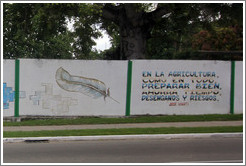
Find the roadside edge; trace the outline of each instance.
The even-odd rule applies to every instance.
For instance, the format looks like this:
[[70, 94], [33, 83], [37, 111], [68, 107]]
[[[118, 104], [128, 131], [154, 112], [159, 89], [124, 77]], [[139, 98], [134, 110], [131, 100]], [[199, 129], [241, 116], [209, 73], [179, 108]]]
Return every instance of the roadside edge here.
[[68, 136], [62, 137], [64, 136], [54, 137], [34, 137], [14, 138], [3, 138], [3, 143], [11, 143], [30, 142], [35, 142], [64, 141], [87, 141], [106, 140], [119, 140], [138, 139], [180, 139], [199, 138], [211, 138], [215, 137], [218, 138], [239, 137], [243, 137], [243, 133], [239, 132], [241, 133], [212, 133], [186, 134], [159, 134], [139, 135], [110, 135], [90, 136]]

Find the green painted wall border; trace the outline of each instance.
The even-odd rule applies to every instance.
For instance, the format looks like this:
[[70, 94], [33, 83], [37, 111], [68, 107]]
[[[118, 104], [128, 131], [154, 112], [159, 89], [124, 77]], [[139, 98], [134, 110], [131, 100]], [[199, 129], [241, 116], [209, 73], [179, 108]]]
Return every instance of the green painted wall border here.
[[235, 91], [235, 61], [231, 61], [231, 92], [230, 96], [231, 94], [230, 99], [230, 113], [233, 114], [234, 114], [234, 105], [235, 95], [234, 97]]
[[19, 85], [20, 73], [19, 68], [20, 70], [20, 64], [19, 59], [16, 59], [15, 62], [15, 105], [14, 109], [15, 107], [15, 112], [14, 116], [17, 117], [19, 117]]
[[126, 116], [130, 116], [131, 99], [131, 95], [132, 79], [132, 61], [129, 60], [128, 62], [128, 66], [127, 81], [127, 90], [126, 105], [126, 114], [125, 114]]

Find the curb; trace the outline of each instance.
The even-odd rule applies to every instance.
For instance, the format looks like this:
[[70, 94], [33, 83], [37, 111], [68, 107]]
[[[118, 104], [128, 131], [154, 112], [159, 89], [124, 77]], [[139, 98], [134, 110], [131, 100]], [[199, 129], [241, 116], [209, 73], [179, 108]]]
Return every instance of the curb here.
[[59, 141], [90, 141], [95, 140], [93, 141], [100, 140], [116, 140], [145, 139], [180, 139], [199, 138], [215, 138], [213, 137], [220, 138], [234, 138], [243, 137], [243, 133], [203, 133], [201, 134], [161, 134], [141, 135], [118, 135], [98, 136], [76, 136], [56, 137], [35, 137], [15, 138], [3, 138], [3, 143], [9, 143], [28, 142], [40, 142]]

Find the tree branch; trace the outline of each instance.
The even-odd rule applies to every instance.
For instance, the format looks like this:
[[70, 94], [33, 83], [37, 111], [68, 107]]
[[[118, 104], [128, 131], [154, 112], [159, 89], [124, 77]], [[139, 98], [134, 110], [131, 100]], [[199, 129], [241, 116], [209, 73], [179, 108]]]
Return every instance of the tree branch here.
[[118, 12], [119, 14], [118, 10], [120, 10], [116, 7], [112, 5], [107, 3], [102, 9], [103, 13], [102, 11], [102, 18], [106, 19], [110, 21], [112, 21], [117, 24], [118, 20], [117, 18], [118, 16]]
[[136, 17], [136, 15], [139, 15], [139, 12], [136, 12], [136, 8], [137, 9], [135, 4], [131, 4], [127, 3], [125, 4], [124, 5], [125, 9], [127, 18], [130, 19], [134, 17]]
[[162, 18], [162, 16], [163, 16], [169, 13], [171, 11], [166, 7], [161, 6], [161, 7], [158, 5], [157, 9], [154, 11], [147, 14], [147, 17], [152, 20], [156, 22]]

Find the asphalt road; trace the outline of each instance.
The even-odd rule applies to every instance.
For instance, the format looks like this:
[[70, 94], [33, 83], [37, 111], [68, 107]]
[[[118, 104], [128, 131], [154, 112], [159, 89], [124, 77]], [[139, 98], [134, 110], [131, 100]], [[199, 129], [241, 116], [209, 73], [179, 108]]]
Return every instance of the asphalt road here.
[[122, 140], [113, 140], [91, 141], [55, 142], [45, 143], [3, 143], [3, 162], [6, 163], [168, 163], [172, 162], [185, 163], [210, 163], [208, 162], [217, 163], [230, 163], [243, 162], [243, 138], [218, 138], [214, 138], [174, 139], [167, 140], [159, 139]]

